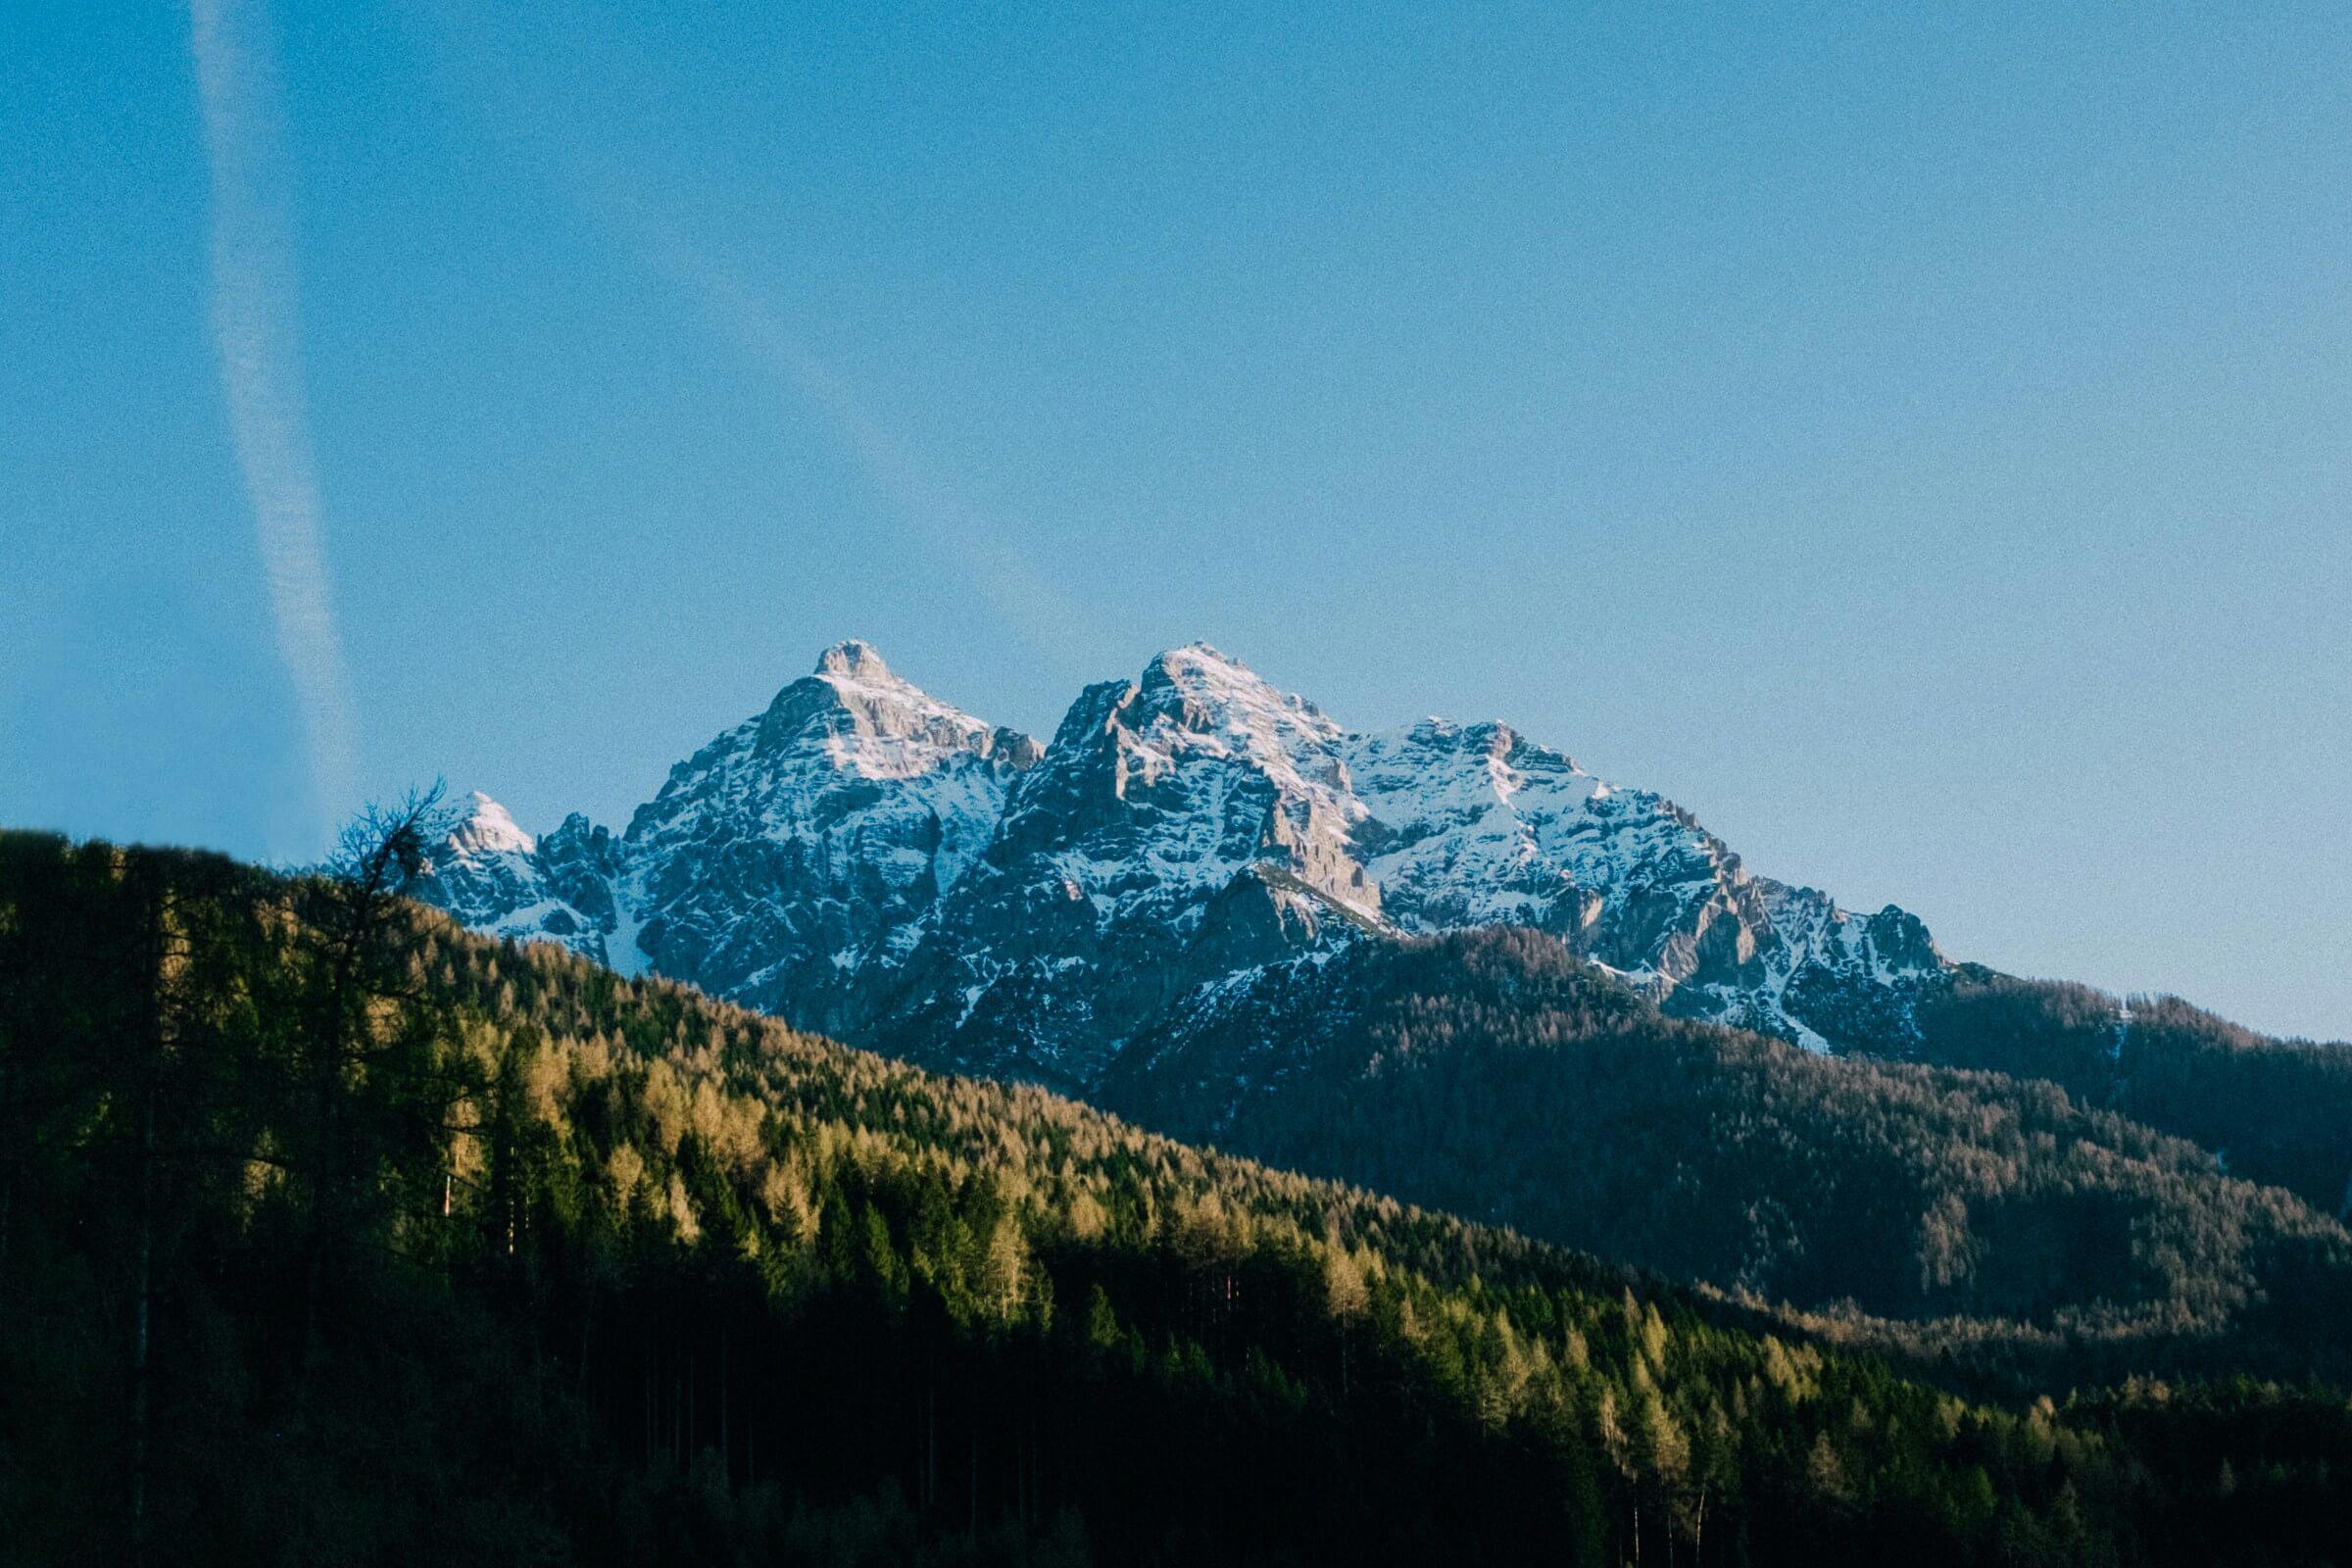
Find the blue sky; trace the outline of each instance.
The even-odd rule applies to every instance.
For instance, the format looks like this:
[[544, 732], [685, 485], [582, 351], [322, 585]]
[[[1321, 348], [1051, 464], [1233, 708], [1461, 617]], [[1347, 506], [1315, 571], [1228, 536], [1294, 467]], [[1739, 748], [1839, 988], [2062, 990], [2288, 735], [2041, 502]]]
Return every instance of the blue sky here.
[[2277, 1031], [2352, 1036], [2352, 15], [2339, 6], [1165, 7], [568, 6], [537, 14], [409, 1], [281, 9], [201, 0], [208, 76], [186, 10], [18, 7], [0, 118], [0, 821], [291, 858], [313, 852], [347, 797], [443, 773], [545, 828], [574, 806], [617, 823], [682, 756], [853, 633], [931, 689], [994, 719], [1047, 732], [1079, 686], [1206, 637], [1353, 724], [1493, 715], [1691, 808], [1762, 871], [1920, 911], [1954, 956], [2128, 989], [2168, 989]]

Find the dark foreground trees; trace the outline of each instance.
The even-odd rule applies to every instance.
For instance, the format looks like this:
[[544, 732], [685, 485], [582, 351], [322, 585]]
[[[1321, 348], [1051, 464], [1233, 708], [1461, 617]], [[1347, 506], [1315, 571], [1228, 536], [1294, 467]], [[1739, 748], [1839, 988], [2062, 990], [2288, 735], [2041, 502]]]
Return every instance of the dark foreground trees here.
[[0, 855], [0, 1558], [159, 1562], [1873, 1562], [2319, 1561], [2345, 1542], [2352, 1419], [2339, 1393], [2253, 1384], [2132, 1389], [2064, 1403], [1978, 1404], [1814, 1343], [1787, 1325], [1500, 1233], [1166, 1142], [1047, 1095], [931, 1077], [816, 1041], [664, 984], [630, 984], [551, 950], [499, 948], [352, 883], [280, 881], [217, 860], [10, 837]]

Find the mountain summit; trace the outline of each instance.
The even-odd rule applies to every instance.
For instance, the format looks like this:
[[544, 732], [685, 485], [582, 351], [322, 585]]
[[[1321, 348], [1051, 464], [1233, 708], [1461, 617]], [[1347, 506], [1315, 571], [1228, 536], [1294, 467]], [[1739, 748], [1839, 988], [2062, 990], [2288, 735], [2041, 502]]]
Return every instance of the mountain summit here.
[[876, 650], [862, 640], [850, 639], [837, 643], [823, 652], [813, 672], [817, 676], [835, 675], [851, 678], [894, 679], [886, 663]]
[[558, 939], [624, 972], [656, 971], [813, 1027], [938, 1064], [1085, 1090], [1100, 1082], [1137, 1033], [1360, 940], [1514, 923], [1545, 930], [1680, 1014], [1745, 1025], [1819, 1049], [1903, 1044], [1918, 998], [1948, 970], [1921, 922], [1896, 907], [1863, 917], [1815, 891], [1755, 877], [1689, 813], [1657, 794], [1615, 787], [1505, 725], [1430, 719], [1396, 731], [1353, 732], [1206, 643], [1161, 652], [1135, 677], [1089, 685], [1045, 747], [938, 700], [895, 673], [869, 643], [838, 642], [767, 707], [680, 762], [618, 838], [577, 816], [535, 842], [484, 795], [442, 849], [426, 893], [466, 923], [503, 935]]

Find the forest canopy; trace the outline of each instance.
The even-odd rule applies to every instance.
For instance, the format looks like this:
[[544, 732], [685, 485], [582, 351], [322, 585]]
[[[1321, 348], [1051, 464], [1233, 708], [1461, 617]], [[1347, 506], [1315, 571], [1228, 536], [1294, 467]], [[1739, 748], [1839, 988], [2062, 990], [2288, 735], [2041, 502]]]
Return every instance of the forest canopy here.
[[2137, 1381], [2061, 1398], [1973, 1398], [1765, 1310], [1383, 1197], [1179, 1144], [1041, 1092], [923, 1074], [657, 981], [629, 982], [551, 948], [491, 944], [403, 900], [397, 812], [331, 875], [291, 880], [207, 857], [0, 837], [0, 1541], [23, 1561], [962, 1562], [1658, 1561], [2312, 1562], [2351, 1539], [2352, 1412], [2340, 1392], [2306, 1383]]

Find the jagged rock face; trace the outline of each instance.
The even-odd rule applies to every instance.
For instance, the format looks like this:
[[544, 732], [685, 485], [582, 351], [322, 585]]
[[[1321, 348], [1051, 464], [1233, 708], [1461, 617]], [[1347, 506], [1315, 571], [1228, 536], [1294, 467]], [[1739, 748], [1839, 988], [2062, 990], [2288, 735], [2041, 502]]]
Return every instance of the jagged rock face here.
[[[560, 903], [561, 909], [547, 918], [558, 919], [564, 911], [572, 915], [582, 934], [594, 933], [600, 950], [606, 947], [602, 938], [619, 925], [620, 913], [616, 894], [625, 862], [624, 845], [606, 828], [593, 824], [581, 813], [573, 812], [555, 831], [538, 840], [536, 859], [549, 896]], [[595, 956], [609, 964], [616, 962], [611, 951], [600, 951]], [[560, 937], [571, 934], [551, 924], [549, 933]]]
[[1817, 892], [1748, 876], [1736, 856], [1670, 800], [1610, 785], [1503, 725], [1428, 720], [1404, 730], [1356, 734], [1204, 644], [1161, 654], [1137, 678], [1087, 687], [1047, 748], [936, 701], [895, 675], [866, 645], [843, 643], [760, 713], [683, 761], [618, 839], [575, 816], [535, 845], [488, 802], [453, 839], [428, 892], [470, 923], [504, 934], [552, 936], [629, 972], [648, 967], [755, 1006], [934, 1065], [1091, 1090], [1137, 1033], [1367, 937], [1522, 923], [1559, 936], [1578, 956], [1622, 974], [1674, 1012], [1755, 1027], [1821, 1048], [1903, 1049], [1921, 991], [1941, 984], [1947, 968], [1918, 920], [1898, 909], [1855, 916]]
[[468, 808], [432, 859], [416, 891], [421, 899], [459, 912], [467, 924], [497, 935], [532, 936], [544, 933], [544, 919], [555, 912], [536, 856], [536, 843], [496, 801], [477, 791], [470, 796]]
[[1276, 690], [1216, 651], [1196, 645], [1156, 657], [1136, 681], [1092, 685], [1069, 711], [1041, 762], [1012, 789], [996, 841], [932, 921], [882, 1038], [889, 1049], [926, 1062], [1078, 1087], [1093, 1083], [1138, 1019], [1156, 1015], [1199, 984], [1318, 945], [1337, 927], [1376, 924], [1379, 893], [1349, 850], [1363, 808], [1348, 793], [1342, 730], [1309, 704]]
[[647, 912], [636, 943], [657, 972], [693, 979], [714, 993], [830, 1028], [857, 1022], [859, 971], [895, 966], [908, 952], [921, 918], [988, 845], [1001, 815], [1007, 784], [1040, 756], [1032, 741], [987, 725], [898, 678], [868, 647], [854, 641], [827, 651], [814, 673], [784, 688], [766, 711], [722, 735], [674, 769], [657, 798], [636, 811], [627, 834], [636, 903]]
[[1724, 916], [1738, 917], [1739, 860], [1683, 810], [1653, 793], [1616, 790], [1557, 752], [1533, 744], [1500, 724], [1456, 725], [1432, 718], [1406, 731], [1358, 737], [1348, 753], [1356, 791], [1369, 810], [1365, 841], [1393, 921], [1416, 934], [1500, 923], [1526, 924], [1562, 937], [1577, 954], [1637, 979], [1681, 983], [1707, 960], [1731, 976], [1752, 957], [1752, 948], [1713, 933]]
[[1851, 1046], [1907, 1052], [1919, 1037], [1913, 1010], [1924, 989], [1943, 983], [1949, 970], [1921, 920], [1893, 905], [1867, 916], [1839, 909], [1826, 893], [1760, 878], [1752, 881], [1771, 938], [1760, 951], [1761, 977], [1740, 986], [1698, 975], [1670, 998], [1668, 1010], [1788, 1034], [1815, 1047]]
[[1613, 788], [1560, 754], [1494, 722], [1463, 726], [1433, 717], [1407, 730], [1354, 737], [1345, 750], [1355, 789], [1369, 815], [1357, 835], [1393, 924], [1415, 935], [1502, 923], [1528, 925], [1560, 937], [1577, 956], [1615, 970], [1675, 1012], [1762, 1029], [1819, 1047], [1849, 1041], [1893, 1042], [1905, 1035], [1912, 993], [1941, 976], [1943, 964], [1920, 921], [1895, 907], [1866, 918], [1843, 912], [1825, 894], [1747, 876], [1737, 856], [1679, 806], [1652, 792]]
[[1034, 740], [982, 722], [900, 680], [867, 645], [849, 641], [826, 651], [812, 674], [786, 685], [765, 711], [725, 732], [677, 766], [620, 838], [575, 814], [536, 847], [517, 831], [493, 862], [474, 847], [484, 802], [451, 839], [423, 892], [470, 924], [507, 935], [552, 937], [629, 974], [652, 970], [813, 1027], [852, 1031], [864, 1018], [877, 974], [895, 967], [910, 950], [918, 921], [993, 837], [1008, 782], [1042, 755]]
[[414, 891], [418, 898], [447, 909], [466, 924], [494, 936], [557, 941], [612, 967], [634, 974], [643, 967], [642, 956], [614, 934], [632, 934], [618, 900], [626, 850], [609, 831], [572, 812], [557, 830], [536, 840], [515, 826], [504, 807], [479, 791], [472, 793], [466, 812], [436, 850]]

